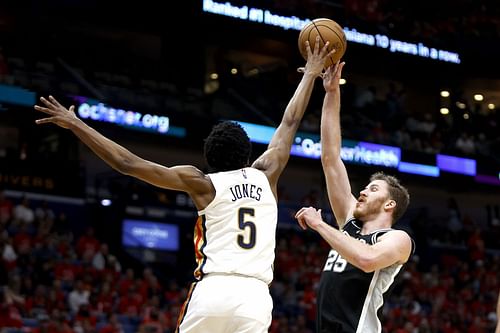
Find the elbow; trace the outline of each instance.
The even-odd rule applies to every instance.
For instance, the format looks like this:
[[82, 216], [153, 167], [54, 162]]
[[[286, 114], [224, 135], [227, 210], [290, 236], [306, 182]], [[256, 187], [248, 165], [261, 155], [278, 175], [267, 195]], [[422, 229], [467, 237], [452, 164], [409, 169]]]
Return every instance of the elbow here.
[[321, 156], [321, 161], [323, 168], [329, 168], [333, 167], [338, 160], [340, 155], [340, 153], [339, 152], [335, 150], [331, 151], [323, 150]]
[[115, 162], [113, 166], [114, 169], [119, 172], [126, 175], [132, 175], [134, 167], [133, 168], [133, 163], [132, 161], [125, 158], [123, 158], [116, 161]]
[[331, 164], [332, 157], [328, 154], [327, 154], [326, 150], [322, 150], [321, 157], [321, 162], [323, 167], [329, 167]]
[[368, 273], [374, 272], [377, 268], [376, 261], [374, 257], [369, 255], [358, 255], [356, 259], [354, 260], [356, 261], [355, 266], [356, 266], [363, 271], [363, 272]]

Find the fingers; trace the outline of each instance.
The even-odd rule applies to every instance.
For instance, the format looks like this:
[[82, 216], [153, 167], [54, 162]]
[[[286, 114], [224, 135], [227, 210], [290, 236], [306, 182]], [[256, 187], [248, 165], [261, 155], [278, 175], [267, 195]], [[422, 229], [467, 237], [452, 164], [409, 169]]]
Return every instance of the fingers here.
[[35, 110], [43, 112], [50, 115], [54, 115], [55, 113], [56, 112], [51, 109], [44, 107], [40, 107], [42, 106], [35, 105], [34, 108]]
[[303, 212], [308, 208], [304, 207], [302, 208], [295, 214], [295, 218], [298, 219], [303, 213]]
[[345, 64], [345, 62], [342, 62], [338, 61], [334, 66], [333, 70], [333, 74], [334, 72], [336, 76], [340, 77], [342, 70], [342, 69]]
[[62, 107], [62, 105], [51, 95], [49, 95], [49, 99], [53, 104], [57, 106]]
[[340, 80], [342, 74], [342, 70], [345, 64], [345, 62], [338, 62], [333, 65], [329, 66], [324, 73], [325, 74], [321, 77], [325, 80], [333, 80], [337, 81]]
[[307, 39], [305, 43], [306, 45], [306, 51], [309, 59], [309, 55], [311, 55], [312, 54], [310, 44], [308, 40]]
[[45, 118], [36, 120], [35, 123], [38, 125], [48, 123], [53, 123], [55, 119], [54, 117], [48, 117], [50, 118]]
[[304, 230], [308, 229], [307, 228], [307, 225], [304, 220], [305, 219], [299, 219], [298, 222], [299, 226]]
[[318, 36], [320, 35], [316, 36], [316, 38], [314, 50], [314, 54], [318, 54], [320, 42], [320, 36]]
[[74, 109], [75, 109], [74, 105], [71, 105], [69, 109], [70, 112], [74, 113], [75, 112]]
[[329, 66], [326, 70], [325, 74], [329, 76], [330, 78], [334, 72], [334, 68], [333, 66]]
[[332, 49], [332, 50], [328, 52], [328, 51], [329, 42], [327, 41], [324, 46], [323, 51], [322, 49], [322, 54], [328, 53], [325, 58], [329, 58], [333, 56], [334, 54], [335, 52], [336, 54], [336, 49]]
[[[308, 40], [306, 40], [306, 51], [308, 55], [315, 54], [319, 54], [322, 58], [328, 51], [329, 41], [326, 42], [323, 46], [320, 52], [320, 45], [321, 40], [319, 35], [318, 34], [315, 41], [314, 50], [311, 50], [311, 48], [310, 44]], [[332, 54], [336, 51], [332, 50]]]
[[338, 63], [338, 67], [337, 72], [339, 77], [341, 77], [343, 66], [344, 68], [345, 62], [341, 62], [339, 65]]
[[333, 67], [333, 72], [336, 73], [337, 73], [339, 66], [339, 62], [336, 62]]
[[51, 102], [43, 97], [40, 97], [41, 102], [45, 104], [47, 107], [52, 108], [56, 108], [56, 105]]

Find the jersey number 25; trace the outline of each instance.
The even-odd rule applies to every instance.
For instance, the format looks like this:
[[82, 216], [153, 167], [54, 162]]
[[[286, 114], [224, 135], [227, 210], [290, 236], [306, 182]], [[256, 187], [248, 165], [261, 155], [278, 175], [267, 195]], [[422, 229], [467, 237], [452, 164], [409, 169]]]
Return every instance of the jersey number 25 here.
[[338, 254], [338, 252], [332, 249], [329, 253], [326, 263], [323, 270], [326, 271], [343, 272], [345, 269], [347, 265], [347, 261]]

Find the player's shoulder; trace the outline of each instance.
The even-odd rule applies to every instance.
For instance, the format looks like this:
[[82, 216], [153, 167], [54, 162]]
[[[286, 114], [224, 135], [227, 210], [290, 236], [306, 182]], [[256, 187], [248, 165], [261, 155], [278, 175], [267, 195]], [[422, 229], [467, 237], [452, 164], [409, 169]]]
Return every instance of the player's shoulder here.
[[192, 177], [204, 179], [208, 178], [208, 174], [204, 172], [197, 167], [193, 165], [177, 165], [179, 166], [172, 167], [172, 169], [176, 169], [177, 173], [181, 176]]
[[381, 239], [386, 238], [396, 239], [407, 240], [411, 240], [411, 235], [410, 237], [409, 233], [404, 230], [391, 228], [386, 228], [388, 229], [381, 229], [374, 232], [374, 234], [377, 234], [377, 237]]
[[411, 236], [407, 231], [399, 229], [393, 229], [391, 228], [384, 232], [379, 234], [377, 237], [379, 241], [392, 241], [395, 245], [397, 244], [403, 248], [407, 248], [410, 249], [410, 254], [413, 254], [415, 251], [415, 242]]

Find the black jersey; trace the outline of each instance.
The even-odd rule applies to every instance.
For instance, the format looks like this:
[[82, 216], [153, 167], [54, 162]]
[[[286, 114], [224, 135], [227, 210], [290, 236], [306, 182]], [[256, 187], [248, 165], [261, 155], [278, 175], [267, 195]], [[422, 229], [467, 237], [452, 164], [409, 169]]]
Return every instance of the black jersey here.
[[[381, 324], [378, 313], [384, 301], [383, 295], [389, 288], [403, 265], [396, 264], [383, 269], [367, 273], [349, 263], [337, 253], [336, 249], [331, 249], [322, 272], [317, 297], [317, 333], [378, 333], [382, 331]], [[349, 219], [343, 227], [343, 232], [367, 244], [375, 244], [380, 236], [395, 229], [384, 229], [375, 231], [367, 235], [361, 235], [361, 223], [354, 219]]]

